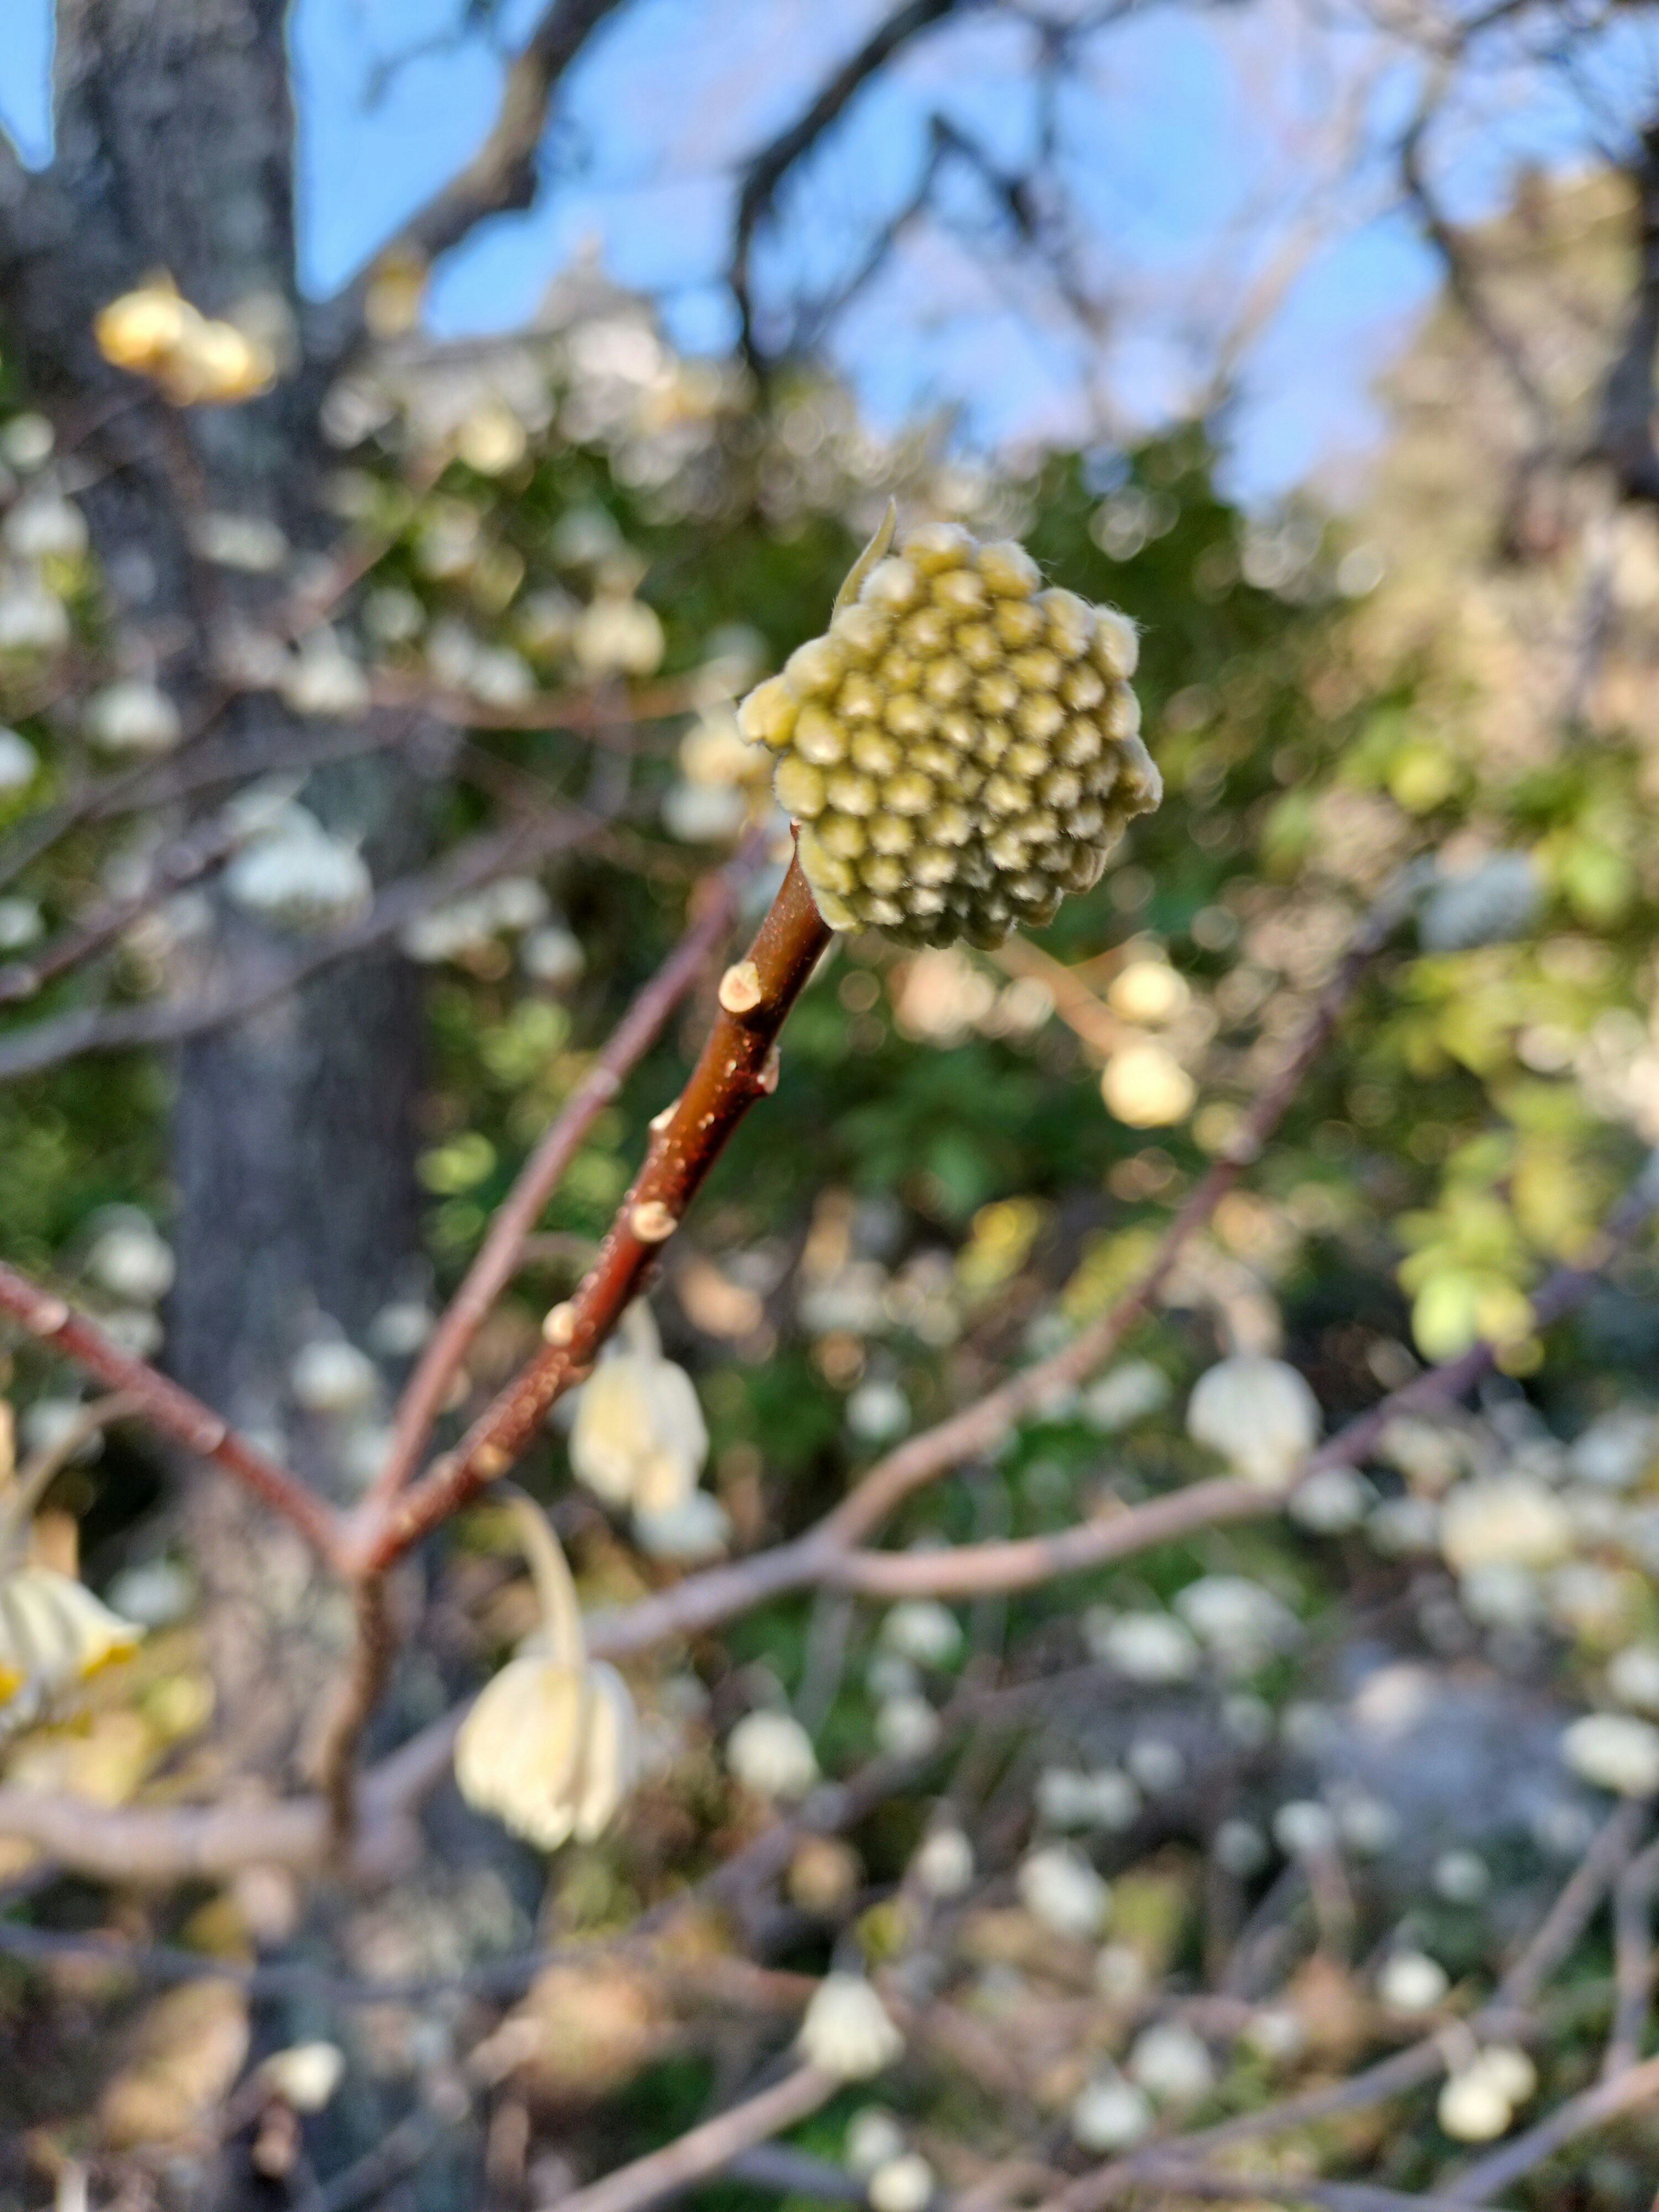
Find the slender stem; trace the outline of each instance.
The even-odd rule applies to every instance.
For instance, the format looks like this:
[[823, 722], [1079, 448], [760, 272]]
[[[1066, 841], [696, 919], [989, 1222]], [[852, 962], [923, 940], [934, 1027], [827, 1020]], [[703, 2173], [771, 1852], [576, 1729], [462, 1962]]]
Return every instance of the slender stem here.
[[236, 1432], [219, 1416], [148, 1364], [119, 1350], [91, 1322], [74, 1313], [64, 1299], [41, 1289], [10, 1267], [0, 1263], [0, 1311], [19, 1320], [31, 1335], [115, 1391], [131, 1394], [151, 1425], [201, 1457], [212, 1461], [293, 1524], [325, 1559], [336, 1560], [338, 1538], [337, 1520], [327, 1504]]
[[513, 1487], [508, 1497], [520, 1543], [530, 1567], [542, 1614], [547, 1656], [557, 1664], [580, 1674], [585, 1668], [586, 1656], [580, 1602], [568, 1562], [553, 1529], [535, 1504], [524, 1493]]
[[27, 1548], [27, 1527], [38, 1504], [56, 1476], [89, 1439], [100, 1434], [106, 1428], [140, 1410], [140, 1399], [131, 1392], [115, 1392], [85, 1405], [52, 1442], [38, 1449], [18, 1471], [15, 1481], [0, 1488], [0, 1565], [9, 1564], [18, 1550]]
[[494, 1218], [489, 1232], [434, 1333], [398, 1405], [390, 1455], [364, 1504], [365, 1523], [371, 1524], [408, 1480], [477, 1329], [512, 1278], [526, 1242], [594, 1121], [620, 1091], [626, 1077], [649, 1048], [731, 927], [745, 860], [742, 855], [733, 867], [708, 880], [696, 917], [684, 936], [635, 1000], [603, 1050], [537, 1146]]
[[691, 2130], [656, 2152], [622, 2167], [589, 2186], [558, 2198], [544, 2212], [630, 2212], [720, 2171], [738, 2154], [769, 2139], [820, 2108], [842, 2086], [835, 2076], [803, 2065], [770, 2087]]
[[620, 1208], [593, 1266], [569, 1304], [558, 1310], [558, 1333], [501, 1392], [451, 1455], [435, 1463], [366, 1539], [361, 1565], [374, 1570], [386, 1565], [511, 1466], [538, 1432], [551, 1404], [584, 1376], [680, 1222], [744, 1115], [776, 1082], [773, 1050], [780, 1030], [830, 939], [795, 860], [745, 960], [729, 973], [745, 988], [723, 994], [722, 1010], [684, 1091], [655, 1135], [642, 1169]]
[[356, 1759], [363, 1734], [386, 1689], [396, 1656], [397, 1646], [385, 1577], [370, 1576], [358, 1582], [354, 1588], [356, 1629], [352, 1662], [323, 1740], [317, 1764], [328, 1809], [330, 1841], [336, 1853], [343, 1856], [352, 1841], [356, 1824]]

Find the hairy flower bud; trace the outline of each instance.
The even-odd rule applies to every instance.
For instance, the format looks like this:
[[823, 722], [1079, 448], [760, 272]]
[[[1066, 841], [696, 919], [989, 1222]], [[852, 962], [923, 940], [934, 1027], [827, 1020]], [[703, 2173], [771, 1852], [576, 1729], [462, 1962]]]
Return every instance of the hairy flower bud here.
[[876, 927], [906, 944], [998, 945], [1015, 927], [1046, 925], [1066, 892], [1092, 889], [1129, 820], [1159, 804], [1162, 783], [1140, 738], [1139, 707], [1127, 683], [1136, 664], [1136, 635], [1127, 618], [1060, 590], [1041, 590], [1036, 564], [1014, 543], [980, 544], [955, 525], [921, 526], [892, 554], [892, 511], [846, 582], [828, 634], [797, 648], [782, 672], [752, 690], [739, 711], [744, 735], [778, 754], [774, 793], [800, 825], [799, 860], [823, 917], [835, 929]]

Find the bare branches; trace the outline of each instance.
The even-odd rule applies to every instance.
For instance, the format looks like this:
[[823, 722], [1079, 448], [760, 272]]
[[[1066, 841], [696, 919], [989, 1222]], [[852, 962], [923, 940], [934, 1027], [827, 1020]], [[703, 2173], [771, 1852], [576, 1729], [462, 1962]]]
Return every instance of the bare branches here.
[[752, 294], [752, 254], [757, 234], [774, 210], [779, 191], [790, 171], [825, 136], [859, 92], [906, 45], [965, 5], [965, 0], [909, 0], [888, 17], [822, 88], [797, 118], [750, 161], [744, 173], [735, 219], [731, 282], [740, 313], [742, 350], [752, 366], [761, 366], [764, 353], [757, 334]]
[[[533, 202], [538, 186], [537, 156], [557, 88], [592, 33], [616, 10], [620, 0], [554, 0], [508, 69], [495, 121], [474, 157], [418, 210], [382, 253], [428, 263], [461, 242], [477, 224], [491, 216], [528, 209]], [[368, 284], [361, 276], [345, 295], [354, 309], [359, 308]]]
[[638, 2212], [640, 2208], [716, 2172], [738, 2154], [764, 2142], [819, 2109], [841, 2085], [836, 2077], [805, 2065], [768, 2088], [690, 2131], [660, 2150], [617, 2170], [601, 2181], [556, 2199], [544, 2212]]
[[729, 971], [721, 986], [721, 1012], [682, 1097], [660, 1119], [646, 1163], [618, 1212], [596, 1262], [573, 1300], [548, 1317], [548, 1347], [510, 1382], [448, 1459], [437, 1464], [399, 1503], [382, 1528], [369, 1533], [359, 1565], [367, 1571], [382, 1567], [511, 1466], [538, 1430], [548, 1409], [564, 1391], [583, 1377], [750, 1104], [776, 1085], [776, 1036], [830, 939], [795, 861], [744, 962]]
[[408, 1480], [458, 1367], [484, 1318], [513, 1276], [526, 1241], [594, 1120], [615, 1096], [732, 926], [745, 860], [742, 858], [729, 870], [708, 880], [696, 921], [651, 981], [641, 989], [603, 1050], [536, 1148], [495, 1218], [488, 1237], [434, 1333], [398, 1405], [386, 1464], [366, 1501], [365, 1510], [374, 1514]]
[[130, 1396], [151, 1425], [198, 1455], [212, 1461], [292, 1523], [325, 1558], [331, 1555], [335, 1540], [334, 1519], [326, 1505], [192, 1396], [145, 1363], [118, 1350], [92, 1322], [75, 1314], [62, 1298], [38, 1288], [14, 1269], [0, 1263], [0, 1311], [16, 1318], [33, 1340], [93, 1375], [111, 1390]]
[[1530, 2172], [1564, 2144], [1650, 2100], [1659, 2098], [1659, 2058], [1654, 2058], [1569, 2100], [1543, 2121], [1493, 2152], [1468, 2170], [1449, 2192], [1451, 2203], [1461, 2205], [1487, 2204], [1495, 2192]]

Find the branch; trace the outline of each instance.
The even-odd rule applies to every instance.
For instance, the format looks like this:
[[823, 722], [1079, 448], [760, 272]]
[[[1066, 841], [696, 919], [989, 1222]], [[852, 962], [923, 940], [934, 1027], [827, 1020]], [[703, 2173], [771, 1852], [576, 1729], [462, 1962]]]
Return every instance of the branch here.
[[[464, 240], [477, 225], [492, 216], [530, 208], [538, 185], [536, 159], [556, 89], [593, 32], [620, 5], [620, 0], [553, 0], [507, 70], [496, 118], [486, 139], [472, 159], [421, 208], [375, 258], [402, 256], [428, 264]], [[347, 318], [354, 336], [373, 270], [359, 276], [325, 311], [330, 320]]]
[[384, 887], [363, 919], [321, 939], [303, 954], [233, 978], [218, 988], [142, 1006], [81, 1008], [46, 1020], [0, 1041], [0, 1081], [28, 1075], [87, 1054], [175, 1043], [249, 1016], [330, 968], [394, 939], [414, 918], [499, 876], [524, 867], [605, 829], [604, 818], [574, 807], [550, 811], [507, 830], [481, 835], [456, 848], [436, 868]]
[[836, 2077], [803, 2065], [769, 2088], [697, 2127], [661, 2149], [620, 2168], [600, 2181], [555, 2199], [543, 2212], [635, 2212], [655, 2200], [716, 2173], [740, 2153], [766, 2141], [817, 2111], [842, 2086]]
[[775, 1039], [830, 939], [796, 861], [792, 866], [745, 961], [728, 971], [721, 984], [721, 1012], [685, 1090], [654, 1135], [645, 1164], [620, 1207], [595, 1264], [572, 1300], [549, 1316], [549, 1346], [510, 1382], [447, 1459], [437, 1462], [362, 1545], [357, 1564], [364, 1571], [380, 1571], [513, 1464], [537, 1434], [551, 1404], [585, 1375], [751, 1104], [776, 1085]]
[[94, 1376], [111, 1391], [127, 1395], [152, 1426], [195, 1454], [215, 1462], [294, 1525], [325, 1559], [333, 1557], [337, 1525], [329, 1507], [194, 1397], [144, 1362], [120, 1351], [89, 1321], [74, 1313], [64, 1299], [40, 1289], [13, 1268], [0, 1262], [0, 1311], [15, 1317], [35, 1340]]
[[1172, 2163], [1150, 2169], [1158, 2184], [1183, 2197], [1210, 2201], [1244, 2201], [1258, 2206], [1267, 2204], [1320, 2208], [1320, 2212], [1461, 2212], [1462, 2200], [1441, 2194], [1407, 2193], [1371, 2185], [1285, 2179], [1269, 2176], [1221, 2175]]
[[343, 1855], [350, 1844], [356, 1825], [356, 1757], [362, 1736], [389, 1682], [398, 1649], [385, 1577], [367, 1577], [353, 1585], [356, 1630], [351, 1664], [325, 1729], [317, 1760], [323, 1796], [328, 1807], [330, 1840], [336, 1853]]
[[740, 314], [742, 352], [752, 368], [764, 365], [755, 332], [750, 283], [752, 252], [757, 232], [773, 211], [778, 192], [787, 175], [836, 123], [854, 96], [902, 47], [967, 3], [965, 0], [909, 0], [884, 21], [829, 80], [796, 120], [754, 155], [746, 166], [737, 206], [730, 281]]
[[727, 870], [708, 879], [697, 918], [655, 975], [641, 990], [606, 1045], [544, 1136], [494, 1218], [490, 1231], [434, 1331], [398, 1403], [388, 1460], [363, 1504], [366, 1518], [378, 1516], [408, 1480], [477, 1329], [511, 1279], [531, 1232], [595, 1119], [615, 1097], [729, 930], [736, 913], [738, 885], [754, 857], [752, 848]]

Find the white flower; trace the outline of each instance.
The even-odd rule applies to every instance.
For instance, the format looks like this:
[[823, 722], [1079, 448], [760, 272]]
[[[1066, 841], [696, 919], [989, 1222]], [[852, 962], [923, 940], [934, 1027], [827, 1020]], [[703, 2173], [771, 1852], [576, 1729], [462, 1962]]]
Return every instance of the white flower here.
[[1389, 1957], [1377, 1978], [1377, 1994], [1382, 2003], [1395, 2012], [1418, 2014], [1433, 2010], [1443, 2002], [1450, 1989], [1449, 1978], [1438, 1962], [1419, 1951], [1397, 1951]]
[[555, 924], [535, 929], [524, 939], [520, 949], [520, 963], [525, 973], [536, 981], [557, 988], [579, 981], [585, 969], [586, 957], [580, 942], [568, 930]]
[[74, 1578], [43, 1566], [24, 1565], [0, 1577], [0, 1726], [30, 1723], [65, 1692], [106, 1666], [130, 1655], [142, 1640], [143, 1628], [119, 1617]]
[[1451, 2074], [1443, 2089], [1437, 2103], [1437, 2117], [1443, 2130], [1455, 2140], [1474, 2142], [1491, 2141], [1506, 2131], [1513, 2121], [1515, 2107], [1529, 2098], [1536, 2087], [1535, 2071], [1526, 2054], [1512, 2045], [1492, 2045], [1481, 2051], [1469, 2064]]
[[181, 720], [173, 702], [152, 683], [135, 678], [120, 681], [94, 694], [86, 708], [85, 726], [90, 743], [110, 754], [143, 758], [166, 754], [178, 745], [183, 734]]
[[291, 2046], [265, 2057], [258, 2069], [260, 2080], [298, 2112], [307, 2114], [322, 2112], [331, 2100], [344, 2075], [346, 2063], [343, 2051], [331, 2042], [314, 2041]]
[[629, 1308], [622, 1325], [625, 1346], [608, 1346], [592, 1376], [578, 1393], [569, 1447], [571, 1470], [608, 1504], [656, 1515], [684, 1504], [694, 1492], [708, 1450], [708, 1433], [694, 1386], [683, 1369], [664, 1358], [648, 1308], [641, 1300]]
[[1516, 1473], [1467, 1482], [1455, 1487], [1442, 1505], [1439, 1536], [1441, 1550], [1449, 1565], [1462, 1574], [1476, 1566], [1500, 1565], [1537, 1569], [1550, 1566], [1569, 1555], [1574, 1546], [1571, 1517], [1559, 1499], [1537, 1477]]
[[815, 2068], [843, 2080], [866, 2079], [882, 2071], [902, 2056], [904, 2039], [885, 2011], [875, 1990], [861, 1976], [833, 1972], [819, 1984], [806, 2009], [797, 2040], [801, 2055]]
[[25, 789], [32, 783], [39, 771], [39, 757], [33, 746], [13, 728], [0, 726], [0, 797]]
[[1103, 1620], [1088, 1636], [1092, 1653], [1131, 1680], [1149, 1684], [1166, 1684], [1188, 1680], [1198, 1670], [1201, 1655], [1193, 1635], [1179, 1620], [1164, 1613], [1125, 1613]]
[[1343, 1839], [1353, 1850], [1367, 1856], [1381, 1856], [1400, 1841], [1401, 1821], [1393, 1808], [1380, 1799], [1361, 1790], [1345, 1795], [1337, 1807], [1337, 1826]]
[[87, 1273], [112, 1295], [142, 1304], [159, 1304], [173, 1285], [176, 1261], [171, 1248], [147, 1221], [135, 1218], [111, 1226], [97, 1237], [87, 1255]]
[[[35, 1401], [23, 1414], [21, 1426], [24, 1441], [32, 1453], [54, 1453], [82, 1421], [86, 1408], [79, 1401], [65, 1398], [42, 1398]], [[73, 1452], [71, 1463], [83, 1464], [96, 1459], [102, 1450], [102, 1433], [94, 1431]]]
[[1301, 1375], [1285, 1363], [1261, 1355], [1242, 1354], [1221, 1361], [1200, 1378], [1188, 1400], [1186, 1428], [1194, 1441], [1224, 1457], [1236, 1474], [1265, 1489], [1282, 1488], [1316, 1443], [1322, 1425], [1317, 1400]]
[[514, 1493], [510, 1501], [536, 1583], [542, 1619], [536, 1650], [514, 1658], [491, 1679], [463, 1723], [453, 1758], [457, 1784], [468, 1803], [498, 1818], [512, 1831], [547, 1851], [570, 1839], [590, 1842], [605, 1830], [636, 1780], [641, 1762], [638, 1729], [631, 1696], [614, 1668], [588, 1659], [574, 1587], [556, 1538], [543, 1516], [526, 1498]]
[[505, 647], [481, 647], [471, 660], [468, 686], [473, 696], [482, 702], [505, 708], [520, 705], [535, 696], [536, 684], [532, 670], [519, 653]]
[[1149, 1794], [1156, 1795], [1176, 1789], [1186, 1777], [1187, 1761], [1178, 1747], [1162, 1736], [1140, 1736], [1130, 1745], [1125, 1755], [1126, 1766], [1135, 1782]]
[[663, 798], [660, 812], [663, 827], [672, 837], [683, 843], [720, 843], [738, 836], [750, 813], [750, 801], [741, 788], [679, 780], [669, 787]]
[[721, 1557], [729, 1547], [732, 1528], [730, 1516], [717, 1498], [706, 1491], [695, 1490], [680, 1501], [659, 1511], [635, 1510], [632, 1530], [638, 1547], [649, 1556], [684, 1564], [697, 1564]]
[[39, 578], [25, 574], [0, 580], [0, 651], [52, 652], [66, 645], [71, 635], [67, 609]]
[[847, 1401], [846, 1419], [850, 1431], [863, 1441], [880, 1443], [902, 1433], [909, 1425], [911, 1410], [906, 1395], [896, 1382], [874, 1377], [854, 1390]]
[[1224, 1872], [1241, 1881], [1257, 1874], [1267, 1863], [1270, 1855], [1267, 1839], [1255, 1823], [1233, 1816], [1219, 1823], [1212, 1838], [1212, 1851], [1216, 1862]]
[[1279, 1809], [1273, 1819], [1273, 1834], [1281, 1849], [1291, 1856], [1310, 1858], [1328, 1856], [1335, 1850], [1338, 1832], [1335, 1818], [1326, 1806], [1310, 1799], [1289, 1802]]
[[1050, 1827], [1066, 1829], [1119, 1831], [1132, 1825], [1140, 1808], [1140, 1793], [1133, 1781], [1120, 1770], [1108, 1767], [1091, 1773], [1066, 1769], [1042, 1769], [1038, 1777], [1036, 1796], [1039, 1814]]
[[1206, 2046], [1193, 2029], [1179, 2021], [1155, 2024], [1144, 2030], [1133, 2045], [1127, 2063], [1127, 2072], [1150, 2096], [1159, 2103], [1189, 2103], [1205, 2095], [1214, 2085], [1214, 2070]]
[[1352, 1468], [1338, 1466], [1319, 1470], [1292, 1493], [1287, 1510], [1291, 1518], [1314, 1533], [1328, 1535], [1342, 1533], [1360, 1525], [1375, 1498], [1370, 1485]]
[[1472, 1567], [1459, 1577], [1459, 1600], [1470, 1618], [1485, 1626], [1494, 1629], [1528, 1627], [1542, 1617], [1544, 1598], [1538, 1577], [1525, 1566], [1495, 1562]]
[[820, 1777], [817, 1760], [810, 1736], [798, 1721], [785, 1714], [760, 1710], [745, 1716], [732, 1730], [727, 1741], [726, 1757], [729, 1771], [740, 1784], [762, 1796], [787, 1801], [805, 1797]]
[[882, 1752], [890, 1757], [907, 1760], [926, 1756], [939, 1741], [942, 1727], [937, 1713], [924, 1696], [903, 1694], [889, 1698], [878, 1706], [875, 1717], [875, 1737]]
[[925, 1893], [939, 1900], [951, 1900], [965, 1893], [971, 1886], [975, 1872], [975, 1859], [971, 1844], [959, 1827], [944, 1826], [933, 1830], [918, 1850], [911, 1864], [916, 1882]]
[[1631, 1644], [1615, 1655], [1607, 1668], [1607, 1681], [1610, 1691], [1621, 1703], [1650, 1713], [1659, 1713], [1659, 1647], [1650, 1644]]
[[1576, 1440], [1568, 1455], [1571, 1471], [1579, 1480], [1613, 1490], [1629, 1489], [1659, 1457], [1659, 1421], [1649, 1408], [1631, 1405], [1618, 1407], [1590, 1425]]
[[871, 2106], [860, 2108], [848, 2121], [844, 2139], [843, 2158], [850, 2171], [862, 2179], [902, 2154], [906, 2147], [903, 2130], [894, 2116], [883, 2106]]
[[1442, 877], [1427, 902], [1419, 921], [1419, 939], [1425, 951], [1447, 953], [1505, 941], [1524, 935], [1535, 921], [1542, 902], [1542, 885], [1534, 863], [1526, 854], [1505, 853], [1493, 856], [1467, 872]]
[[201, 558], [219, 566], [246, 574], [267, 574], [280, 569], [289, 553], [289, 541], [279, 526], [265, 517], [210, 511], [202, 515], [191, 530], [192, 546]]
[[319, 1337], [303, 1346], [290, 1367], [289, 1383], [295, 1401], [307, 1412], [331, 1416], [348, 1416], [365, 1412], [375, 1399], [379, 1383], [378, 1370], [367, 1355], [343, 1338]]
[[9, 952], [21, 950], [39, 940], [45, 934], [45, 923], [39, 904], [33, 899], [18, 896], [0, 898], [0, 951]]
[[0, 530], [6, 548], [21, 560], [74, 559], [85, 553], [88, 540], [87, 524], [80, 508], [53, 490], [39, 490], [18, 501], [9, 510]]
[[662, 625], [653, 610], [629, 596], [601, 592], [577, 618], [572, 629], [572, 645], [575, 659], [585, 672], [593, 675], [616, 674], [649, 675], [659, 665], [665, 647]]
[[1115, 2072], [1092, 2080], [1079, 2092], [1071, 2106], [1068, 2119], [1073, 2137], [1084, 2149], [1103, 2154], [1121, 2149], [1140, 2139], [1152, 2126], [1153, 2112], [1146, 2092]]
[[1449, 1902], [1466, 1905], [1479, 1904], [1491, 1888], [1492, 1875], [1485, 1861], [1472, 1850], [1454, 1849], [1441, 1854], [1434, 1864], [1431, 1877], [1435, 1891]]
[[14, 468], [27, 473], [43, 465], [52, 454], [55, 443], [55, 432], [49, 420], [38, 413], [26, 410], [12, 417], [0, 430], [0, 454]]
[[373, 899], [373, 882], [368, 866], [355, 845], [331, 836], [302, 808], [287, 808], [274, 834], [258, 837], [230, 861], [222, 878], [227, 896], [237, 906], [271, 925], [298, 930], [325, 930], [355, 920], [367, 911]]
[[1561, 1753], [1568, 1765], [1581, 1778], [1596, 1786], [1630, 1797], [1647, 1797], [1659, 1791], [1659, 1728], [1629, 1715], [1591, 1714], [1570, 1725], [1561, 1738]]
[[1087, 1859], [1070, 1845], [1054, 1844], [1040, 1847], [1026, 1855], [1018, 1869], [1016, 1884], [1021, 1901], [1036, 1919], [1053, 1934], [1066, 1939], [1091, 1938], [1099, 1935], [1110, 1904], [1110, 1888]]
[[941, 1668], [948, 1666], [957, 1658], [962, 1645], [962, 1630], [954, 1614], [943, 1603], [930, 1600], [907, 1600], [895, 1606], [885, 1614], [879, 1634], [882, 1644], [921, 1666]]
[[369, 1340], [375, 1351], [390, 1360], [412, 1358], [428, 1340], [434, 1327], [434, 1316], [423, 1300], [417, 1298], [393, 1300], [377, 1312], [369, 1326]]
[[1163, 1410], [1173, 1395], [1168, 1377], [1149, 1361], [1135, 1359], [1114, 1369], [1083, 1392], [1080, 1403], [1082, 1412], [1091, 1425], [1106, 1434], [1115, 1434]]
[[1289, 1610], [1261, 1584], [1239, 1575], [1213, 1574], [1202, 1577], [1181, 1589], [1173, 1601], [1174, 1608], [1190, 1630], [1212, 1649], [1231, 1672], [1252, 1671], [1295, 1641], [1299, 1626]]
[[1431, 1499], [1407, 1495], [1385, 1499], [1373, 1508], [1367, 1518], [1367, 1533], [1374, 1547], [1387, 1556], [1401, 1557], [1413, 1553], [1426, 1553], [1437, 1550], [1439, 1539], [1439, 1510]]
[[937, 2184], [932, 2166], [918, 2152], [907, 2152], [879, 2166], [869, 2178], [866, 2193], [873, 2212], [923, 2212], [933, 2196]]
[[286, 672], [281, 689], [284, 701], [295, 713], [312, 719], [356, 720], [367, 712], [373, 700], [369, 682], [361, 665], [349, 655], [335, 633], [325, 626], [308, 634]]

